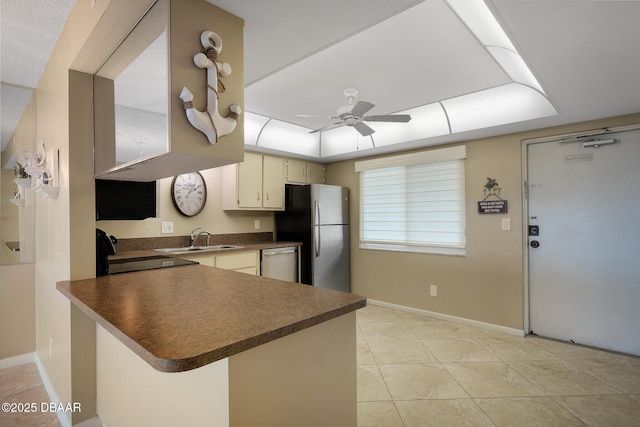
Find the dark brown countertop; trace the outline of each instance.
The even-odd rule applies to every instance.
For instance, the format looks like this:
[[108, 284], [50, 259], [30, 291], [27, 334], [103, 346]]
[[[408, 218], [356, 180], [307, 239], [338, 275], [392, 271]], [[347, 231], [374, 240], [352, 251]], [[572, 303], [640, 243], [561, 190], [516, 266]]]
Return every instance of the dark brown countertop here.
[[360, 296], [200, 265], [187, 266], [114, 275], [82, 280], [57, 282], [57, 289], [88, 315], [158, 371], [167, 372], [180, 372], [197, 368], [356, 310], [366, 305], [366, 299]]

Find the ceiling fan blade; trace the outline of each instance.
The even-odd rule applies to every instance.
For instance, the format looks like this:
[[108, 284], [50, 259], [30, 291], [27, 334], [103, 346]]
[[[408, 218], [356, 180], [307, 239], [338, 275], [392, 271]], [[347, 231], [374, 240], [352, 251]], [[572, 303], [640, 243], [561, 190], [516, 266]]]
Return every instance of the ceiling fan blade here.
[[411, 116], [409, 115], [397, 114], [399, 115], [376, 115], [366, 116], [362, 119], [366, 121], [385, 122], [401, 122], [405, 123], [411, 121]]
[[354, 106], [351, 111], [351, 114], [356, 116], [360, 116], [372, 109], [375, 105], [369, 102], [365, 101], [358, 101]]
[[308, 133], [313, 133], [326, 131], [340, 127], [344, 126], [347, 123], [343, 122], [337, 122], [311, 131]]
[[372, 128], [365, 124], [361, 122], [356, 124], [352, 126], [363, 136], [368, 136], [374, 133], [375, 132]]

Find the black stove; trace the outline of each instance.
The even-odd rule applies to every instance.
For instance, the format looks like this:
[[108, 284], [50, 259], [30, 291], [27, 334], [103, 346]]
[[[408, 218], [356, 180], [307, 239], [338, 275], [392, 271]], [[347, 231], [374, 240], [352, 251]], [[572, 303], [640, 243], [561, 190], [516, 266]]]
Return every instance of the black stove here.
[[156, 256], [110, 260], [109, 261], [109, 274], [115, 274], [138, 271], [150, 270], [175, 267], [189, 265], [198, 264], [198, 262], [170, 256], [160, 255]]

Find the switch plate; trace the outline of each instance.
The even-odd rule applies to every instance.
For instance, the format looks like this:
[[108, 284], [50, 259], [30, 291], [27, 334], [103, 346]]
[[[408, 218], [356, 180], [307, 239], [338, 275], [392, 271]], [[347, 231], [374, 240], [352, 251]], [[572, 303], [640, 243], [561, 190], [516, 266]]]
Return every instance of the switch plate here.
[[161, 225], [161, 233], [164, 234], [173, 233], [173, 222], [165, 222], [163, 221]]
[[502, 218], [502, 230], [504, 231], [508, 231], [511, 229], [510, 226], [510, 218]]
[[436, 297], [437, 295], [437, 285], [430, 285], [430, 296]]

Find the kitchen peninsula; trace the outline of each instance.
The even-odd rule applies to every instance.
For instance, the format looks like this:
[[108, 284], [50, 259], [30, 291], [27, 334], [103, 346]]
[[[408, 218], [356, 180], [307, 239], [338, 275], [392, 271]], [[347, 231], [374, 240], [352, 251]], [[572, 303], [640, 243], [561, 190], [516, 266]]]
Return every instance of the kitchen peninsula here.
[[355, 310], [366, 305], [366, 300], [359, 296], [199, 265], [114, 275], [82, 280], [57, 282], [57, 289], [96, 323], [97, 376], [98, 414], [106, 425], [178, 425], [239, 426], [356, 425], [356, 367]]

